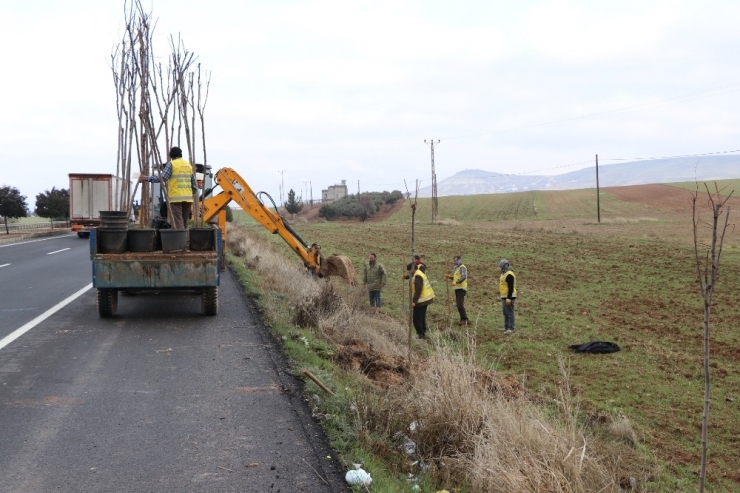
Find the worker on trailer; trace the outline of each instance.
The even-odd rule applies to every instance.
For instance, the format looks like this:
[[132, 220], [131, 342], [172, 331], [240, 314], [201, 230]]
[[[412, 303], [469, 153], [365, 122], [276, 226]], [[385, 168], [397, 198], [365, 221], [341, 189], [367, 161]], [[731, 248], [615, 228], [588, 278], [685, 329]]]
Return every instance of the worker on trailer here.
[[[162, 179], [166, 181], [167, 195], [171, 207], [172, 215], [169, 222], [174, 229], [187, 229], [187, 223], [190, 217], [194, 194], [198, 191], [192, 165], [182, 158], [182, 150], [178, 147], [172, 147], [169, 154], [170, 161], [166, 163], [162, 172]], [[161, 179], [156, 175], [149, 176], [141, 175], [138, 180], [142, 182], [159, 183]]]

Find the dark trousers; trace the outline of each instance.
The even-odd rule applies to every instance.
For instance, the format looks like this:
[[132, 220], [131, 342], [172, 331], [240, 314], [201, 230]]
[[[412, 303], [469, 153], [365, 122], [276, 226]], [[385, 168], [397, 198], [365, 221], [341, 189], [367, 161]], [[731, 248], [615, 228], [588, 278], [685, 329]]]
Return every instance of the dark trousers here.
[[190, 218], [192, 202], [171, 202], [172, 217], [170, 222], [172, 229], [187, 229], [187, 223]]
[[506, 305], [506, 299], [502, 297], [502, 308], [504, 319], [504, 329], [515, 329], [515, 304], [516, 300], [514, 297], [511, 301], [511, 305], [509, 306]]
[[428, 305], [418, 306], [418, 305], [413, 308], [413, 324], [415, 328], [417, 335], [421, 338], [425, 338], [427, 330], [426, 317], [426, 313]]
[[370, 290], [369, 293], [369, 298], [370, 304], [371, 306], [380, 307], [381, 305], [381, 295], [380, 297], [381, 292], [380, 290], [374, 291], [376, 290]]
[[456, 306], [460, 316], [460, 321], [467, 321], [468, 319], [465, 308], [464, 303], [465, 298], [466, 294], [466, 290], [462, 289], [455, 289]]

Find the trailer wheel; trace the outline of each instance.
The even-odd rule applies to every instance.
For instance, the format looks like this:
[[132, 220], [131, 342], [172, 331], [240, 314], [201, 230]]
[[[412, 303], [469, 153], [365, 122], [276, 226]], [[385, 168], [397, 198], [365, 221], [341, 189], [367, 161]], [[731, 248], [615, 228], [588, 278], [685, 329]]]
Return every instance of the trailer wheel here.
[[108, 288], [99, 288], [97, 292], [97, 304], [100, 318], [111, 318], [116, 312], [117, 308], [118, 294], [117, 290]]
[[207, 287], [202, 293], [202, 312], [206, 315], [213, 316], [217, 315], [218, 311], [218, 287]]
[[79, 238], [89, 238], [90, 234], [89, 232], [77, 232], [78, 239]]

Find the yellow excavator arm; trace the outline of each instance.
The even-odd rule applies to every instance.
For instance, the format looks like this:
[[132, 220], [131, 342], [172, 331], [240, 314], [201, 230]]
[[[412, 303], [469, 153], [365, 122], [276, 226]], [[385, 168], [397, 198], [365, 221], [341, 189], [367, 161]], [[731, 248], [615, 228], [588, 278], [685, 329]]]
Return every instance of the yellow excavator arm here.
[[354, 285], [355, 281], [355, 272], [350, 260], [345, 256], [333, 255], [327, 259], [322, 258], [320, 246], [315, 243], [309, 247], [306, 241], [278, 214], [265, 206], [246, 182], [237, 172], [229, 168], [222, 168], [215, 174], [214, 179], [217, 185], [221, 187], [222, 191], [214, 196], [206, 198], [200, 202], [201, 216], [204, 221], [211, 222], [216, 216], [225, 241], [226, 238], [226, 219], [225, 208], [232, 200], [264, 227], [273, 234], [279, 234], [292, 250], [301, 257], [306, 267], [320, 277], [328, 277], [332, 275], [338, 275]]

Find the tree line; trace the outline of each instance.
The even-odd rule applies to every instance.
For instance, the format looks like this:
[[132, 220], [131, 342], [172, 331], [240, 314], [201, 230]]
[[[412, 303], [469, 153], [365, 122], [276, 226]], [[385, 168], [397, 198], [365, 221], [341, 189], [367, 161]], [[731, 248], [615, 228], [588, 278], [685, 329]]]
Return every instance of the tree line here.
[[349, 218], [359, 218], [362, 222], [381, 210], [384, 205], [392, 206], [397, 201], [404, 198], [402, 192], [395, 190], [391, 192], [386, 191], [380, 192], [367, 192], [359, 194], [349, 195], [332, 202], [324, 204], [319, 210], [318, 216], [331, 221], [342, 217]]
[[[54, 186], [51, 190], [47, 190], [37, 195], [35, 205], [34, 211], [39, 217], [68, 220], [70, 212], [70, 197], [68, 189], [56, 189]], [[8, 225], [8, 219], [15, 219], [28, 216], [30, 212], [26, 197], [17, 188], [10, 186], [4, 186], [0, 188], [0, 216], [5, 224], [6, 234], [9, 234]]]

